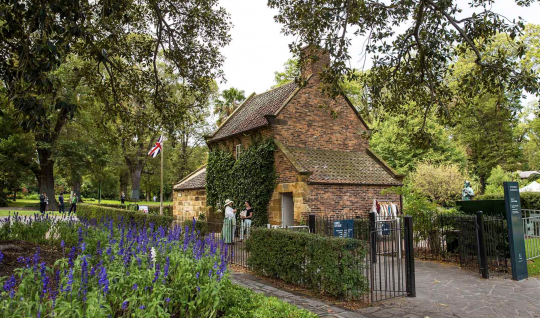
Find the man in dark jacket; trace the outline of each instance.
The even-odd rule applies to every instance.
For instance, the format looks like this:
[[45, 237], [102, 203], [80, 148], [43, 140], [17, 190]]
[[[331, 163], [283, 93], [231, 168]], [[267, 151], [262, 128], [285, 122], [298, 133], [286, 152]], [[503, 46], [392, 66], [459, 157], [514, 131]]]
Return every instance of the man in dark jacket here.
[[40, 195], [39, 200], [40, 198], [40, 213], [44, 213], [46, 208], [45, 197], [45, 192], [44, 192]]
[[64, 207], [64, 200], [63, 193], [60, 193], [58, 200], [59, 202], [59, 211], [60, 213], [64, 213], [65, 212]]

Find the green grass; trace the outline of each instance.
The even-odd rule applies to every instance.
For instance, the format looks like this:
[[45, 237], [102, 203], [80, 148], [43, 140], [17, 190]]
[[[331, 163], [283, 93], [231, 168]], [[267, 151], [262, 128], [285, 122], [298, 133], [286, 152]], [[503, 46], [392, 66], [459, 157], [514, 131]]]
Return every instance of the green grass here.
[[[13, 215], [14, 213], [18, 213], [20, 217], [21, 216], [32, 216], [36, 213], [38, 213], [40, 212], [36, 210], [34, 211], [26, 210], [22, 211], [12, 210], [13, 211], [4, 210], [0, 210], [0, 217], [3, 217], [11, 215], [9, 214]], [[52, 213], [52, 215], [63, 215], [57, 212], [49, 212], [47, 213]]]
[[529, 276], [534, 277], [532, 276], [540, 277], [540, 257], [529, 261], [527, 266], [528, 268], [528, 272]]
[[[8, 204], [9, 207], [23, 207], [30, 204], [38, 204], [40, 200], [24, 199], [17, 199], [17, 201], [9, 201]], [[160, 205], [159, 200], [158, 202], [148, 201], [138, 201], [140, 202], [136, 202], [140, 205]], [[106, 200], [102, 199], [100, 203], [107, 204], [120, 204], [120, 200]], [[98, 200], [88, 200], [86, 201], [83, 199], [84, 202], [96, 204], [98, 203]], [[170, 201], [164, 201], [164, 205], [170, 205], [173, 203]], [[125, 204], [129, 204], [132, 202], [126, 201]], [[65, 196], [67, 203], [68, 197], [69, 196]]]
[[[527, 257], [528, 257], [540, 254], [540, 239], [538, 238], [530, 238], [525, 240], [525, 245], [526, 253]], [[528, 261], [528, 270], [529, 276], [535, 276], [540, 277], [540, 257], [538, 257], [530, 261]]]

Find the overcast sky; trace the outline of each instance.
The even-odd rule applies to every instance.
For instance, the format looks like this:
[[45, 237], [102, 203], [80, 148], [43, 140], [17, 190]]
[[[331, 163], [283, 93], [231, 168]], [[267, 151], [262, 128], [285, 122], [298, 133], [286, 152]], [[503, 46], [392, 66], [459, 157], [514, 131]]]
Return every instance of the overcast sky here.
[[[276, 23], [273, 18], [277, 11], [267, 8], [267, 0], [220, 0], [221, 5], [231, 14], [231, 19], [234, 26], [231, 32], [232, 40], [231, 44], [222, 50], [226, 58], [224, 69], [227, 82], [219, 85], [221, 90], [234, 87], [244, 90], [247, 96], [253, 92], [260, 93], [268, 90], [273, 85], [274, 72], [283, 69], [284, 62], [292, 56], [287, 45], [292, 42], [293, 38], [284, 36], [281, 32], [281, 25]], [[495, 0], [494, 11], [503, 14], [511, 20], [520, 16], [530, 23], [540, 24], [540, 6], [539, 2], [528, 8], [521, 8], [516, 5], [514, 0]], [[351, 55], [355, 52], [359, 53], [361, 49], [361, 40], [353, 41], [353, 47], [350, 51]], [[352, 56], [352, 65], [358, 68], [362, 67], [358, 56]], [[466, 7], [469, 0], [460, 0]]]

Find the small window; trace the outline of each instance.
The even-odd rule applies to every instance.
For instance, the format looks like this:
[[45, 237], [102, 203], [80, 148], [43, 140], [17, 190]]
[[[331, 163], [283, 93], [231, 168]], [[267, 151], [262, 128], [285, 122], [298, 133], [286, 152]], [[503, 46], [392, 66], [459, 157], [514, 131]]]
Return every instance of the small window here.
[[243, 145], [240, 144], [236, 145], [236, 159], [237, 161], [240, 156], [240, 154], [242, 150], [242, 146]]

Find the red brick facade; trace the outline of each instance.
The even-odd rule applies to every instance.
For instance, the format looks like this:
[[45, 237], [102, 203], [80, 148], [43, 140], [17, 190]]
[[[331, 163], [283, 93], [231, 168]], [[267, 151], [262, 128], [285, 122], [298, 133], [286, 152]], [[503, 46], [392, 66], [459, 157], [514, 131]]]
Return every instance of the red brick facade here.
[[[388, 188], [387, 186], [348, 185], [323, 185], [313, 184], [309, 186], [309, 194], [307, 202], [311, 209], [309, 213], [314, 214], [322, 214], [330, 216], [347, 215], [366, 216], [371, 210], [374, 198], [380, 201], [388, 201], [400, 205], [400, 196], [395, 194], [381, 194], [382, 191]], [[305, 217], [307, 213], [303, 213], [302, 217]]]

